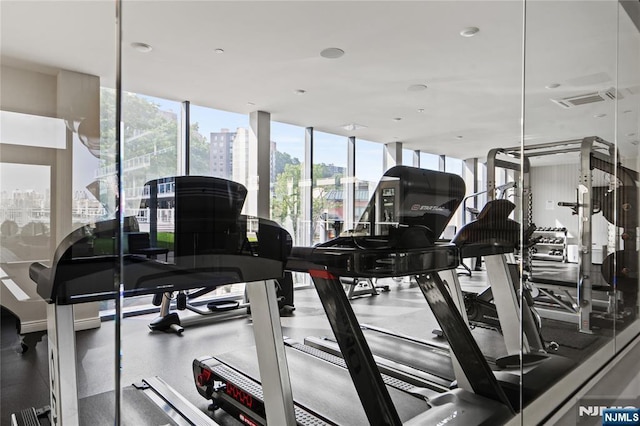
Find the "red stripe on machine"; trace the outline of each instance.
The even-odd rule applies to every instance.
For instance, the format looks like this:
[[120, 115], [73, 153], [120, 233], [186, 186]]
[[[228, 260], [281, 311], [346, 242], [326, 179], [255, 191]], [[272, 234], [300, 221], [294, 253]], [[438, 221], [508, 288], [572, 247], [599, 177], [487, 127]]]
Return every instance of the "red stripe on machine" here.
[[325, 270], [309, 270], [309, 275], [313, 278], [333, 279], [337, 279], [337, 277], [331, 273]]

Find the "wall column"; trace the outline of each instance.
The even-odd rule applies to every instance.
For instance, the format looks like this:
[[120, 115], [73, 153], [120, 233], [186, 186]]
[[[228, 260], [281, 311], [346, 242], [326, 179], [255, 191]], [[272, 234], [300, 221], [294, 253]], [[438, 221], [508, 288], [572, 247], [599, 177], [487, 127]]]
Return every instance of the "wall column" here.
[[298, 243], [304, 246], [310, 246], [313, 240], [312, 205], [312, 200], [313, 162], [313, 127], [307, 127], [305, 130], [304, 155], [304, 161], [300, 185], [300, 189], [302, 200], [302, 220], [300, 234], [302, 240]]
[[190, 101], [183, 101], [181, 110], [180, 133], [178, 152], [178, 162], [177, 175], [190, 175]]
[[347, 160], [346, 175], [342, 180], [344, 194], [343, 201], [344, 216], [343, 219], [343, 230], [349, 230], [354, 228], [355, 202], [355, 154], [356, 138], [352, 136], [348, 138], [347, 147]]
[[248, 160], [248, 179], [247, 186], [248, 192], [246, 214], [253, 215], [265, 218], [270, 218], [270, 182], [271, 160], [270, 121], [270, 113], [262, 111], [255, 111], [250, 113], [250, 126]]
[[444, 172], [446, 171], [446, 156], [444, 155], [440, 155], [439, 158], [439, 163], [438, 170]]
[[[478, 167], [478, 158], [464, 159], [463, 178], [465, 182], [467, 196], [477, 193], [479, 190]], [[478, 208], [479, 202], [478, 197], [473, 197], [468, 200], [466, 207]], [[469, 222], [468, 212], [464, 211], [462, 214], [462, 223], [463, 225]]]
[[413, 159], [412, 163], [413, 167], [415, 167], [419, 168], [420, 166], [420, 150], [414, 150], [413, 152], [412, 159]]
[[402, 142], [391, 142], [384, 145], [383, 162], [383, 170], [385, 171], [394, 166], [402, 164]]

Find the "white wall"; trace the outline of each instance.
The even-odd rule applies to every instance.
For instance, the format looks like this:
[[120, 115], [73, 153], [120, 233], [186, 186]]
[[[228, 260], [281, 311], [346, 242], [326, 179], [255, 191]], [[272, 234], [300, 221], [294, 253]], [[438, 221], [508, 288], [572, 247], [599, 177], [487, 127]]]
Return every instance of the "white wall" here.
[[[99, 77], [61, 70], [54, 75], [3, 65], [0, 69], [0, 110], [40, 116], [62, 118], [73, 120], [89, 117], [94, 118], [90, 130], [99, 137]], [[56, 150], [54, 155], [48, 155], [48, 150], [37, 147], [25, 146], [3, 151], [1, 138], [0, 141], [0, 167], [3, 161], [19, 164], [41, 164], [51, 167], [50, 185], [51, 191], [51, 217], [50, 230], [56, 244], [71, 230], [71, 206], [72, 192], [71, 187], [73, 151], [69, 143]], [[4, 270], [0, 286], [0, 298], [2, 305], [18, 316], [22, 333], [46, 330], [46, 302], [37, 294], [35, 285], [28, 275], [28, 270], [31, 260], [16, 262], [7, 277]], [[100, 327], [97, 303], [86, 303], [75, 306], [76, 330]], [[11, 182], [4, 182], [4, 189], [10, 187]]]
[[2, 65], [4, 66], [0, 67], [0, 109], [7, 111], [17, 112], [50, 117], [57, 117], [57, 76], [37, 72], [23, 69], [19, 69]]
[[[556, 204], [560, 201], [569, 202], [576, 202], [576, 190], [578, 182], [579, 164], [574, 164], [531, 167], [531, 188], [533, 200], [532, 210], [533, 214], [533, 222], [538, 227], [566, 227], [568, 231], [568, 244], [578, 244], [578, 216], [572, 214], [572, 210], [567, 207], [560, 207]], [[600, 213], [593, 217], [592, 240], [597, 248], [607, 244], [608, 232], [608, 223]], [[595, 179], [594, 184], [601, 184]]]

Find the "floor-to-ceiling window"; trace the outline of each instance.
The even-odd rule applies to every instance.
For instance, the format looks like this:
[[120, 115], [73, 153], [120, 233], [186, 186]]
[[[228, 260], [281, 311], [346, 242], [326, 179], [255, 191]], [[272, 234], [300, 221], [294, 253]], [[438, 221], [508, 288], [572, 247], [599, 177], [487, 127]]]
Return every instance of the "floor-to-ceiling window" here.
[[236, 181], [246, 186], [247, 182], [246, 172], [248, 159], [247, 153], [249, 149], [249, 116], [245, 114], [239, 114], [191, 104], [190, 109], [190, 118], [191, 124], [190, 135], [190, 167], [189, 174], [194, 175], [212, 176]]
[[434, 170], [439, 170], [439, 155], [432, 154], [425, 152], [420, 152], [420, 167], [425, 169]]
[[340, 234], [344, 223], [345, 191], [343, 180], [346, 176], [347, 160], [347, 137], [315, 131], [313, 142], [313, 184], [312, 188], [313, 196], [312, 214], [313, 228], [313, 243], [323, 242]]
[[287, 229], [291, 235], [295, 244], [302, 245], [302, 215], [303, 211], [302, 200], [302, 188], [301, 184], [304, 164], [304, 136], [305, 129], [300, 127], [271, 121], [271, 218]]
[[384, 148], [383, 144], [368, 141], [360, 139], [356, 139], [355, 158], [356, 156], [355, 173], [356, 178], [355, 183], [354, 216], [354, 221], [358, 221], [374, 193], [376, 187], [384, 172], [382, 165], [383, 161]]

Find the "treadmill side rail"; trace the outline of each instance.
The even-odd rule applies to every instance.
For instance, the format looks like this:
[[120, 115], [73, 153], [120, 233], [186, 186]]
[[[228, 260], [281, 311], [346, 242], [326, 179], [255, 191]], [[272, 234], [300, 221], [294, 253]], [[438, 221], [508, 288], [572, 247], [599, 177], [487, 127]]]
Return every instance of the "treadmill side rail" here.
[[[438, 274], [416, 276], [416, 280], [436, 319], [447, 337], [450, 346], [467, 378], [474, 393], [503, 404], [512, 414], [516, 414], [507, 397], [497, 381], [483, 354], [457, 309], [444, 284]], [[464, 356], [456, 356], [460, 353]]]
[[325, 271], [313, 270], [309, 271], [337, 341], [340, 348], [364, 410], [371, 425], [401, 425], [402, 423], [381, 376], [370, 349], [368, 345], [348, 299], [342, 288], [339, 278]]

